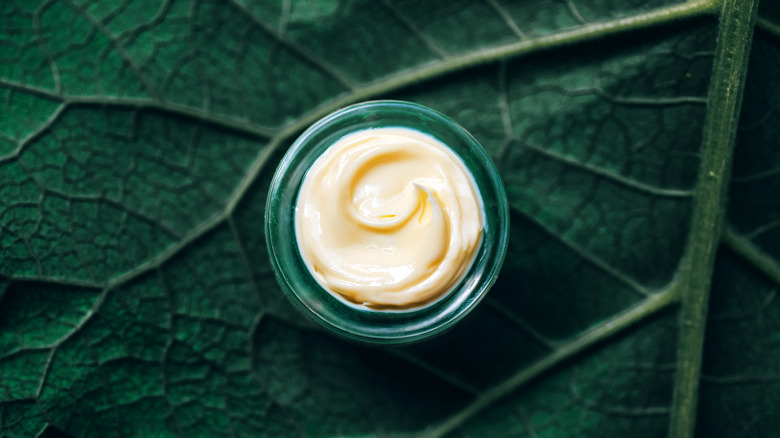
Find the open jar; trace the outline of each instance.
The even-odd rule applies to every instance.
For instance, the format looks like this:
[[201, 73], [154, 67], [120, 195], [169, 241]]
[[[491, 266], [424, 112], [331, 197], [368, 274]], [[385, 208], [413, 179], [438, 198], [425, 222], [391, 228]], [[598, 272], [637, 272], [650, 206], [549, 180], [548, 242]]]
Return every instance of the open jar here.
[[[495, 281], [505, 256], [509, 233], [509, 223], [507, 199], [499, 175], [488, 154], [467, 131], [447, 116], [419, 104], [397, 101], [372, 101], [353, 105], [332, 113], [312, 125], [295, 141], [278, 166], [269, 191], [265, 215], [266, 242], [277, 279], [290, 300], [304, 313], [332, 331], [349, 339], [374, 344], [398, 344], [419, 341], [441, 333], [451, 327], [477, 305]], [[307, 255], [308, 243], [301, 231], [303, 196], [310, 196], [312, 182], [306, 183], [306, 179], [322, 172], [312, 170], [345, 139], [349, 139], [362, 132], [409, 132], [423, 140], [429, 138], [446, 150], [446, 154], [453, 155], [467, 174], [479, 199], [481, 222], [481, 236], [476, 242], [461, 272], [441, 293], [409, 305], [378, 305], [353, 299], [324, 283], [323, 275], [316, 267], [312, 268], [311, 256]], [[420, 191], [423, 201], [427, 195], [436, 203], [436, 196]], [[353, 196], [340, 189], [333, 196]]]

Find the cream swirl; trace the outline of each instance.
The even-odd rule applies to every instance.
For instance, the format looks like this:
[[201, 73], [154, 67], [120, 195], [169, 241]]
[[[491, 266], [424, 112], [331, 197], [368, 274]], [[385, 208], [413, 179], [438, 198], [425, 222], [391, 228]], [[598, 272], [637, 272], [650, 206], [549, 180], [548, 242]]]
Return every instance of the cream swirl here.
[[477, 187], [462, 160], [444, 144], [431, 136], [409, 128], [390, 127], [364, 130], [347, 135], [328, 148], [308, 170], [298, 196], [295, 221], [298, 247], [308, 269], [323, 288], [351, 302], [377, 308], [409, 308], [432, 301], [453, 288], [465, 274], [473, 262], [481, 240], [484, 220], [483, 206]]

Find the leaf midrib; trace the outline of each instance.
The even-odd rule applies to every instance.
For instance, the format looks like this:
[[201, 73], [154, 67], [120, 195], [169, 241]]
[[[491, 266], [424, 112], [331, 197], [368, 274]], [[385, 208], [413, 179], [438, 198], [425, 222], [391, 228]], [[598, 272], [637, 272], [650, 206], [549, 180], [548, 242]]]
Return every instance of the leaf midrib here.
[[690, 233], [678, 275], [681, 295], [679, 334], [677, 353], [677, 370], [675, 374], [669, 436], [675, 438], [693, 437], [695, 427], [699, 385], [709, 297], [716, 254], [720, 240], [733, 152], [738, 126], [753, 31], [758, 5], [758, 0], [725, 0], [721, 9], [713, 68], [708, 95], [709, 100], [703, 128], [701, 158], [695, 192]]

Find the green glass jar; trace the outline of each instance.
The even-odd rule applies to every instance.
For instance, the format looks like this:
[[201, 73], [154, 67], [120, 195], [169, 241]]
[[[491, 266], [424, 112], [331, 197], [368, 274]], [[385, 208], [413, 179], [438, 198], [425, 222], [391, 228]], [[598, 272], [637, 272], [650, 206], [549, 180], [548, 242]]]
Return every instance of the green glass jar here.
[[[468, 132], [449, 117], [422, 105], [399, 101], [371, 101], [350, 106], [330, 114], [314, 124], [297, 139], [282, 160], [273, 178], [266, 205], [265, 222], [266, 242], [277, 279], [290, 300], [304, 313], [333, 332], [352, 340], [375, 344], [399, 344], [419, 341], [441, 333], [452, 326], [476, 306], [496, 280], [507, 249], [509, 233], [509, 215], [506, 195], [498, 173], [488, 154]], [[432, 136], [446, 145], [462, 160], [473, 178], [482, 200], [484, 219], [481, 242], [472, 265], [457, 285], [437, 299], [422, 306], [399, 310], [380, 310], [345, 302], [323, 288], [310, 273], [297, 246], [295, 218], [299, 192], [307, 172], [324, 151], [348, 134], [369, 128], [400, 127], [413, 129]]]

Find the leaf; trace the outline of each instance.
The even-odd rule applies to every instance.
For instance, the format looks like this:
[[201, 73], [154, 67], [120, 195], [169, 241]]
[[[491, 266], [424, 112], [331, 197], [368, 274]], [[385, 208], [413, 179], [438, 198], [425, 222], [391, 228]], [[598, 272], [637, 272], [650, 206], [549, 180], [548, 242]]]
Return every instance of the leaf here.
[[[0, 372], [0, 436], [331, 436], [336, 435], [621, 436], [711, 436], [769, 435], [778, 429], [777, 290], [780, 286], [777, 119], [780, 115], [780, 8], [764, 1], [753, 34], [755, 3], [750, 0], [485, 2], [174, 0], [14, 2], [0, 3]], [[439, 338], [408, 347], [382, 348], [353, 345], [323, 332], [291, 307], [275, 281], [262, 234], [265, 200], [274, 167], [296, 135], [322, 116], [349, 103], [382, 98], [406, 99], [431, 106], [458, 120], [486, 147], [502, 173], [512, 212], [511, 244], [499, 281], [475, 312]]]

